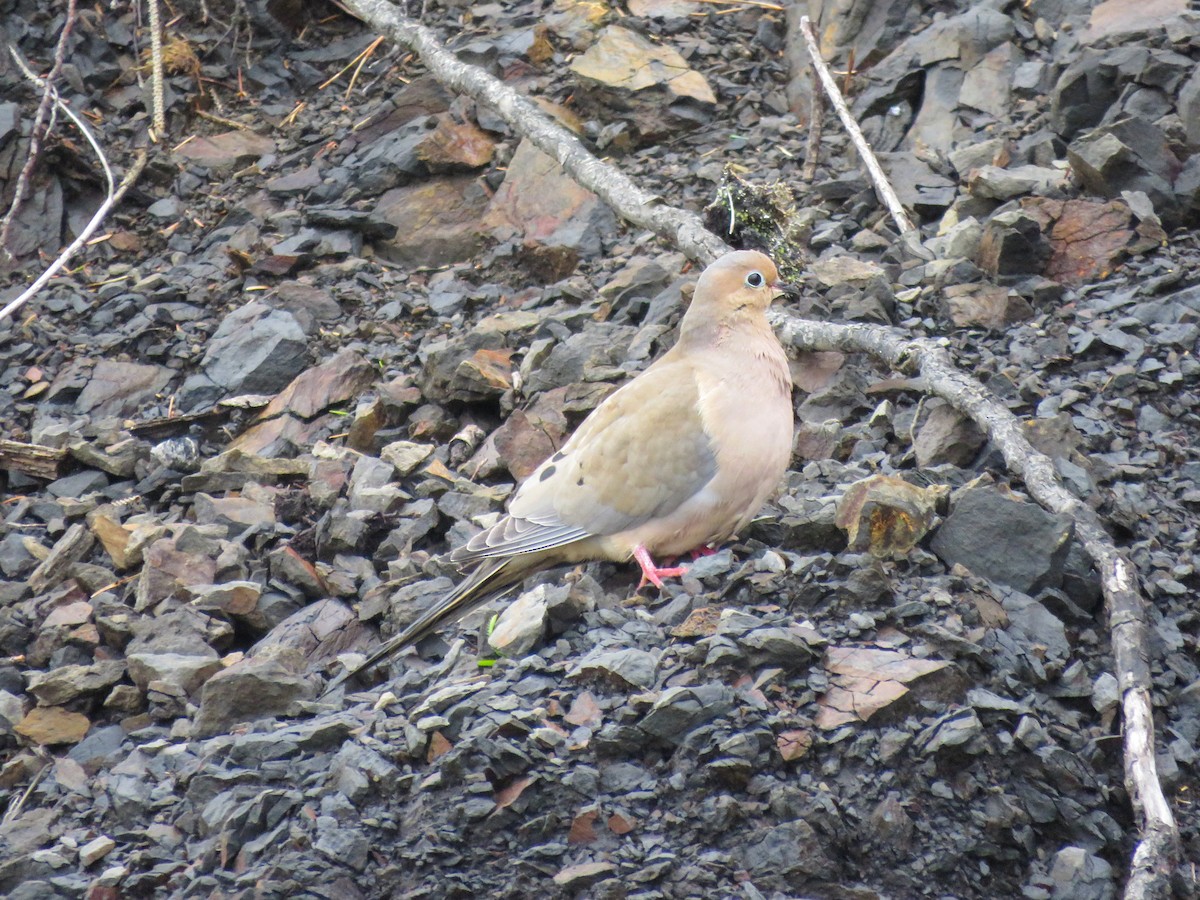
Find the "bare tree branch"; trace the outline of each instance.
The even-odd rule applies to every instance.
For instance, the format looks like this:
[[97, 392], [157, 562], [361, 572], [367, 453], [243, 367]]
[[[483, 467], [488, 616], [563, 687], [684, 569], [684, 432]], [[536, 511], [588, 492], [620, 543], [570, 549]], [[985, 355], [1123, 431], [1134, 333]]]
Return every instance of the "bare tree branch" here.
[[140, 175], [147, 162], [147, 154], [141, 150], [119, 185], [114, 185], [114, 175], [102, 148], [86, 124], [59, 96], [51, 84], [38, 78], [28, 67], [14, 48], [10, 46], [10, 53], [27, 78], [49, 90], [54, 102], [63, 113], [68, 116], [84, 136], [97, 155], [105, 174], [108, 195], [90, 221], [76, 238], [36, 280], [16, 298], [0, 310], [0, 323], [32, 298], [66, 263], [88, 240], [113, 207]]
[[813, 67], [824, 89], [869, 173], [880, 201], [886, 206], [901, 235], [916, 231], [915, 227], [905, 211], [878, 161], [849, 110], [828, 67], [821, 56], [818, 44], [808, 17], [804, 16], [800, 18], [799, 29], [804, 38]]
[[154, 140], [162, 140], [166, 137], [163, 47], [159, 5], [159, 0], [148, 0], [149, 20], [151, 43], [151, 75], [153, 106], [153, 127], [152, 136]]
[[[11, 256], [7, 248], [11, 226], [28, 193], [32, 173], [40, 154], [40, 143], [46, 129], [46, 118], [53, 107], [55, 99], [54, 85], [60, 74], [64, 63], [66, 44], [76, 18], [76, 0], [68, 0], [64, 23], [57, 42], [53, 64], [44, 82], [42, 97], [35, 115], [27, 157], [18, 178], [12, 203], [0, 226], [0, 254]], [[9, 49], [15, 56], [15, 50]]]

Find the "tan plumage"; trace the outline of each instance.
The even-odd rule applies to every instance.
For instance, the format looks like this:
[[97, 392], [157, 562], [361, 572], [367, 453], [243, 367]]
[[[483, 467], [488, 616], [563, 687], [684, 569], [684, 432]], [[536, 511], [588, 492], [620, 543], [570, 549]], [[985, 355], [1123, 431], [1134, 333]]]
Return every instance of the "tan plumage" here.
[[336, 677], [327, 690], [468, 612], [531, 573], [558, 564], [589, 560], [640, 561], [645, 579], [661, 586], [661, 576], [679, 574], [679, 569], [657, 569], [650, 557], [670, 557], [727, 540], [748, 523], [778, 484], [790, 459], [793, 431], [790, 376], [786, 356], [764, 315], [772, 300], [783, 292], [774, 263], [760, 252], [740, 251], [726, 254], [703, 271], [674, 348], [596, 407], [561, 449], [544, 462], [515, 492], [505, 517], [451, 554], [452, 561], [478, 565], [454, 590], [399, 635], [386, 642], [358, 668]]

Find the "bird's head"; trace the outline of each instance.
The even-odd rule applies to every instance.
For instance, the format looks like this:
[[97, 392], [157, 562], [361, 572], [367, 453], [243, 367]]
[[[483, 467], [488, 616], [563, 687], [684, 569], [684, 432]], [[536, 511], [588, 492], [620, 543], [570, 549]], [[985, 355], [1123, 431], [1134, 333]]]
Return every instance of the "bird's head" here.
[[738, 318], [748, 312], [762, 314], [776, 297], [792, 292], [791, 286], [780, 281], [778, 270], [770, 258], [758, 251], [735, 251], [723, 255], [705, 269], [699, 279], [691, 306], [707, 318], [725, 319]]

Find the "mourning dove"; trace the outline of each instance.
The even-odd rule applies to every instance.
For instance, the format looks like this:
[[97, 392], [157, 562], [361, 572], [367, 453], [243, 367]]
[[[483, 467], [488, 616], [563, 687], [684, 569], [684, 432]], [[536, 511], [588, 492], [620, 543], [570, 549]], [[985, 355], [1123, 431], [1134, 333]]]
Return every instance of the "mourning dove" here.
[[327, 690], [493, 598], [529, 574], [559, 564], [590, 560], [637, 561], [646, 582], [662, 587], [662, 578], [682, 574], [683, 568], [661, 568], [653, 561], [711, 547], [730, 538], [747, 524], [778, 485], [790, 459], [794, 431], [790, 373], [785, 353], [764, 315], [771, 302], [785, 290], [772, 261], [760, 252], [736, 251], [722, 256], [702, 273], [680, 326], [678, 341], [666, 354], [602, 402], [559, 450], [541, 464], [514, 493], [507, 515], [451, 553], [451, 560], [477, 567], [448, 595], [354, 669], [334, 678]]

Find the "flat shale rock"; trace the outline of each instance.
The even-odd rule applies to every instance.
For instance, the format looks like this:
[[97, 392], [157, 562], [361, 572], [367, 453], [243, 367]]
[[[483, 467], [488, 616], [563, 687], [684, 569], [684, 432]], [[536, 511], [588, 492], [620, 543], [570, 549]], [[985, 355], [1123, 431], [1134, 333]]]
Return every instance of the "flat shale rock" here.
[[87, 716], [55, 706], [33, 708], [15, 727], [13, 731], [33, 744], [46, 746], [64, 744], [76, 744], [86, 736], [91, 724]]
[[1104, 202], [1088, 199], [1061, 200], [1032, 198], [1022, 202], [1024, 214], [1038, 222], [1045, 239], [1035, 252], [1046, 261], [1040, 271], [1049, 278], [1069, 284], [1078, 284], [1106, 276], [1128, 256], [1142, 252], [1166, 240], [1160, 225], [1152, 221], [1138, 221], [1128, 203], [1121, 199]]
[[1106, 199], [1117, 199], [1124, 191], [1140, 191], [1148, 197], [1157, 216], [1169, 227], [1179, 222], [1179, 204], [1173, 185], [1183, 166], [1170, 147], [1167, 136], [1151, 122], [1138, 116], [1128, 116], [1088, 132], [1073, 142], [1068, 149], [1068, 159], [1074, 172], [1086, 190]]
[[43, 673], [35, 673], [29, 680], [28, 691], [36, 697], [42, 706], [61, 706], [79, 698], [105, 691], [122, 678], [126, 670], [126, 663], [120, 660], [101, 660], [91, 665], [68, 665], [59, 667]]
[[260, 301], [253, 300], [226, 316], [209, 342], [203, 363], [205, 375], [226, 394], [274, 392], [281, 389], [304, 368], [308, 345], [298, 322], [289, 312], [272, 309]]
[[489, 196], [472, 177], [448, 177], [392, 189], [380, 196], [373, 211], [376, 217], [396, 227], [395, 237], [375, 242], [376, 251], [385, 259], [408, 266], [442, 266], [468, 259], [482, 248], [486, 231], [479, 222], [489, 206]]
[[99, 360], [93, 370], [89, 381], [75, 401], [75, 410], [99, 418], [111, 416], [130, 416], [164, 389], [174, 375], [170, 370], [157, 366], [107, 360]]
[[483, 219], [483, 225], [499, 240], [515, 239], [526, 246], [525, 252], [544, 281], [554, 281], [569, 275], [580, 260], [593, 258], [600, 254], [603, 237], [616, 232], [616, 221], [611, 211], [595, 194], [579, 185], [565, 173], [556, 161], [539, 150], [528, 140], [522, 140], [509, 164], [505, 179], [493, 198]]
[[952, 502], [950, 515], [934, 534], [931, 548], [950, 565], [962, 565], [978, 576], [1006, 585], [1028, 594], [1036, 594], [1041, 588], [1061, 586], [1064, 565], [1075, 530], [1069, 520], [1051, 515], [1030, 501], [1023, 501], [992, 487], [967, 488]]
[[239, 723], [288, 714], [298, 700], [311, 699], [315, 693], [313, 684], [279, 659], [263, 657], [242, 659], [208, 679], [203, 686], [194, 730], [197, 737], [206, 737], [227, 732]]
[[603, 108], [611, 109], [632, 123], [644, 140], [652, 140], [677, 130], [694, 128], [708, 120], [717, 98], [703, 76], [690, 68], [682, 56], [669, 46], [653, 43], [639, 34], [617, 25], [611, 25], [604, 30], [592, 46], [571, 64], [571, 72], [579, 79], [584, 97]]
[[[1011, 325], [1031, 319], [1035, 312], [1025, 298], [1001, 286], [983, 283], [960, 285], [948, 285], [942, 293], [942, 301], [946, 316], [956, 328], [984, 328], [997, 331], [1003, 330]], [[997, 259], [996, 270], [1012, 267]]]
[[176, 154], [191, 163], [212, 171], [216, 174], [227, 173], [233, 169], [245, 167], [265, 155], [276, 151], [275, 143], [272, 139], [244, 130], [236, 130], [207, 137], [203, 136], [196, 137], [175, 148]]

